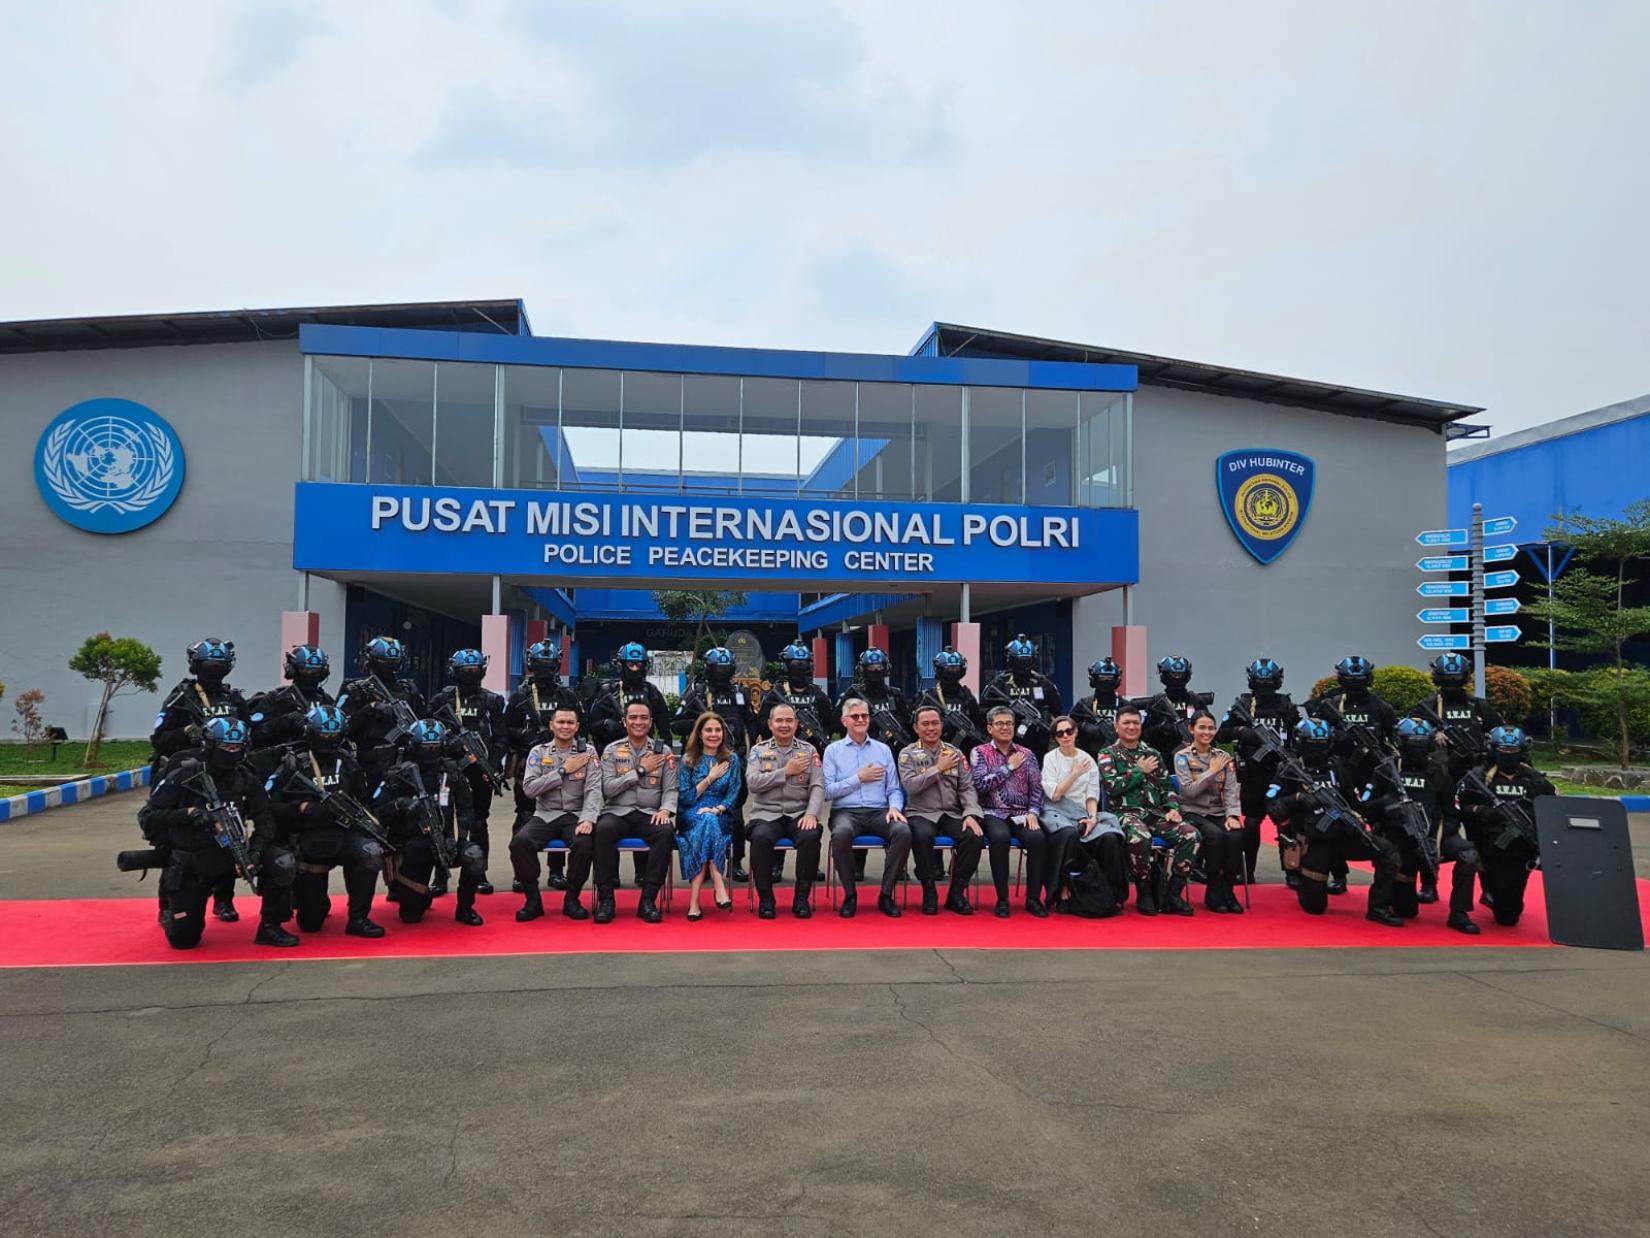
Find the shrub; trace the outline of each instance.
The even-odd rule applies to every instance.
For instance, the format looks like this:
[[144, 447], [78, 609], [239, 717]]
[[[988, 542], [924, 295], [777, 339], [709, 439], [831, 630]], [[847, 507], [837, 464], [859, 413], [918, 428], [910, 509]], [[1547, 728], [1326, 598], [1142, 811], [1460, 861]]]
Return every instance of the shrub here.
[[45, 698], [42, 689], [32, 689], [21, 693], [13, 705], [18, 718], [12, 722], [12, 730], [20, 734], [31, 757], [35, 747], [46, 741], [47, 730], [39, 709]]
[[1523, 726], [1534, 710], [1534, 696], [1529, 679], [1518, 671], [1496, 666], [1487, 666], [1485, 670], [1486, 676], [1486, 691], [1489, 702], [1508, 723]]
[[[1385, 700], [1400, 715], [1407, 714], [1411, 708], [1435, 690], [1429, 675], [1406, 665], [1378, 666], [1373, 677], [1373, 691]], [[1310, 699], [1316, 699], [1336, 690], [1339, 684], [1334, 675], [1319, 679], [1312, 687]]]

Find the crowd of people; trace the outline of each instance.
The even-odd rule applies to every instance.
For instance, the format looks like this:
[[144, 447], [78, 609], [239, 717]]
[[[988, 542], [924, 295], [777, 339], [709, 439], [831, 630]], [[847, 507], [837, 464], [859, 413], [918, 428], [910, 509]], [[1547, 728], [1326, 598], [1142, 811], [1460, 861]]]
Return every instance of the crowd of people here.
[[934, 684], [911, 701], [891, 683], [886, 652], [866, 649], [849, 688], [834, 702], [816, 684], [811, 650], [799, 640], [783, 649], [784, 678], [762, 692], [740, 684], [730, 652], [711, 648], [675, 711], [648, 678], [648, 651], [634, 642], [618, 650], [615, 676], [582, 698], [561, 680], [561, 649], [549, 640], [526, 650], [522, 685], [506, 699], [483, 686], [488, 660], [474, 648], [451, 654], [448, 686], [427, 700], [406, 676], [402, 642], [381, 635], [363, 649], [359, 674], [329, 695], [330, 659], [319, 647], [300, 645], [285, 655], [285, 685], [248, 699], [229, 685], [234, 645], [209, 637], [188, 648], [189, 675], [169, 693], [155, 726], [151, 794], [138, 816], [149, 850], [121, 853], [122, 868], [160, 868], [159, 921], [172, 947], [197, 946], [209, 916], [235, 922], [238, 880], [261, 895], [255, 942], [287, 948], [322, 930], [331, 910], [330, 871], [342, 869], [349, 936], [384, 937], [372, 914], [380, 879], [401, 923], [414, 926], [449, 892], [458, 924], [482, 925], [476, 896], [494, 892], [488, 879], [493, 801], [514, 796], [508, 851], [522, 923], [545, 917], [545, 890], [560, 892], [564, 920], [612, 922], [624, 849], [633, 851], [637, 917], [658, 924], [673, 860], [686, 887], [685, 919], [700, 922], [707, 885], [716, 911], [732, 911], [735, 885], [752, 882], [758, 917], [775, 919], [786, 854], [794, 858], [788, 913], [810, 919], [824, 856], [842, 883], [835, 914], [855, 917], [869, 850], [884, 852], [875, 907], [890, 919], [903, 915], [897, 883], [914, 874], [924, 915], [975, 915], [971, 892], [984, 854], [997, 918], [1015, 914], [1010, 875], [1019, 851], [1021, 909], [1032, 916], [1192, 915], [1195, 883], [1209, 914], [1242, 915], [1261, 847], [1263, 818], [1273, 821], [1284, 877], [1310, 915], [1347, 893], [1348, 861], [1371, 862], [1366, 917], [1398, 928], [1437, 900], [1442, 865], [1451, 865], [1447, 926], [1477, 936], [1477, 902], [1502, 926], [1518, 923], [1529, 873], [1540, 857], [1530, 801], [1554, 789], [1528, 762], [1525, 735], [1469, 690], [1471, 664], [1453, 652], [1432, 662], [1436, 693], [1402, 717], [1373, 690], [1374, 665], [1355, 654], [1336, 664], [1334, 689], [1297, 706], [1283, 691], [1283, 666], [1264, 657], [1247, 666], [1248, 689], [1217, 719], [1182, 655], [1159, 661], [1160, 692], [1138, 700], [1120, 697], [1121, 671], [1109, 657], [1088, 667], [1089, 693], [1067, 710], [1025, 636], [1007, 643], [1004, 669], [977, 695], [966, 686], [967, 659], [949, 647], [933, 658]]

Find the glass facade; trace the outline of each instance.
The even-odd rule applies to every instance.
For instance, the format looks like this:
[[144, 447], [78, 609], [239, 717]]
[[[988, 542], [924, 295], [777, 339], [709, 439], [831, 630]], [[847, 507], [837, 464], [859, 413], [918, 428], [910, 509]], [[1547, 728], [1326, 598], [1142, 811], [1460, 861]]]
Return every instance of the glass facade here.
[[1124, 507], [1132, 505], [1129, 472], [1132, 397], [1130, 393], [728, 376], [316, 355], [309, 358], [305, 407], [305, 480], [653, 493], [756, 494], [812, 498]]

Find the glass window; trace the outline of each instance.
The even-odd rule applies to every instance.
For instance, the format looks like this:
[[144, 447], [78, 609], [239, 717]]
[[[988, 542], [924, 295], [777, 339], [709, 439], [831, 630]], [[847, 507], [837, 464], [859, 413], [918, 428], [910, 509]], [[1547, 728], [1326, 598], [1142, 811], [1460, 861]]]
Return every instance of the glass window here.
[[435, 363], [427, 361], [373, 359], [369, 371], [371, 408], [366, 445], [369, 481], [417, 485], [432, 484], [432, 445], [434, 426]]
[[436, 368], [435, 479], [438, 485], [484, 487], [493, 486], [495, 366], [441, 362]]
[[368, 358], [318, 356], [313, 358], [309, 411], [309, 454], [304, 473], [305, 479], [337, 482], [365, 480], [367, 414]]
[[620, 374], [614, 370], [564, 369], [562, 387], [561, 424], [568, 458], [564, 471], [564, 488], [610, 490], [618, 488], [621, 464], [620, 403]]
[[913, 388], [906, 384], [859, 383], [858, 388], [858, 466], [857, 489], [859, 497], [889, 500], [909, 500], [915, 495], [914, 466], [915, 459], [912, 449], [913, 417]]
[[681, 453], [685, 491], [730, 494], [739, 491], [741, 482], [740, 453], [740, 378], [724, 376], [687, 376], [684, 380], [684, 417]]
[[959, 387], [920, 384], [915, 386], [915, 416], [913, 440], [915, 483], [915, 494], [918, 499], [937, 502], [960, 502], [962, 498], [962, 391]]
[[1022, 475], [1023, 449], [1022, 391], [1016, 388], [968, 388], [968, 491], [966, 497], [969, 502], [1016, 504], [1023, 501]]
[[798, 423], [799, 383], [795, 380], [746, 377], [742, 383], [739, 467], [744, 493], [796, 494], [800, 469], [812, 469], [822, 453], [811, 445], [805, 455], [799, 449]]
[[800, 442], [805, 455], [813, 457], [817, 462], [802, 469], [798, 493], [815, 498], [854, 498], [858, 468], [858, 443], [856, 437], [855, 384], [845, 382], [803, 381], [801, 396]]
[[622, 416], [622, 472], [621, 485], [622, 489], [676, 493], [681, 487], [681, 425], [682, 381], [679, 375], [644, 372], [626, 372], [624, 376]]
[[1076, 429], [1078, 421], [1079, 397], [1076, 391], [1027, 390], [1025, 394], [1025, 502], [1029, 505], [1068, 506], [1076, 504]]
[[503, 370], [504, 400], [504, 452], [503, 485], [516, 488], [559, 489], [561, 473], [570, 458], [558, 425], [561, 371], [558, 367], [504, 366]]
[[1077, 472], [1078, 502], [1083, 505], [1097, 507], [1120, 507], [1128, 504], [1127, 479], [1126, 411], [1127, 395], [1110, 393], [1082, 393], [1077, 445], [1078, 468]]

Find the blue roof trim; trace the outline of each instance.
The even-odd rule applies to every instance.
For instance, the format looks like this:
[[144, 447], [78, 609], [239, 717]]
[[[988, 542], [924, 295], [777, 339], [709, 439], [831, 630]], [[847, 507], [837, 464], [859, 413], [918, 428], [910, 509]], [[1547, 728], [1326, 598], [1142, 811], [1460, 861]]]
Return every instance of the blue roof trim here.
[[299, 351], [309, 354], [644, 371], [799, 379], [1009, 387], [1064, 390], [1133, 391], [1139, 386], [1136, 366], [960, 357], [891, 356], [478, 334], [465, 332], [304, 324], [299, 333]]
[[913, 593], [895, 594], [871, 594], [837, 593], [823, 598], [802, 609], [798, 617], [798, 626], [804, 633], [817, 630], [824, 634], [824, 630], [839, 623], [847, 622], [879, 610], [919, 599], [922, 595]]

